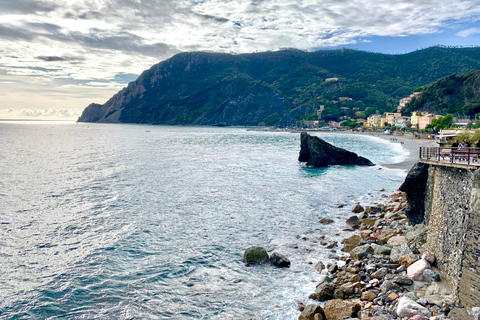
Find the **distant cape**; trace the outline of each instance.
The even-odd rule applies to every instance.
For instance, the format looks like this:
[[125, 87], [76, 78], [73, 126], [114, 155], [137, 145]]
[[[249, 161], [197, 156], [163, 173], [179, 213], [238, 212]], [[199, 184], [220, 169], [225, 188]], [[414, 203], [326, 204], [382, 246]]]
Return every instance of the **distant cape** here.
[[332, 165], [350, 165], [373, 166], [375, 165], [369, 160], [354, 153], [341, 148], [336, 147], [315, 136], [311, 136], [305, 132], [301, 132], [301, 148], [298, 161], [302, 162], [306, 162], [307, 166], [318, 167], [326, 167]]

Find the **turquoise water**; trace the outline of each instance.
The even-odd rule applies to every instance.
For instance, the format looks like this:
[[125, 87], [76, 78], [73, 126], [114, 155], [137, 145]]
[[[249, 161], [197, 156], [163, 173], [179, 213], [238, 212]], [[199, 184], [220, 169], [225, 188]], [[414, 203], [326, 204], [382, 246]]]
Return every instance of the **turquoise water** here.
[[[327, 261], [328, 251], [315, 243], [322, 234], [333, 241], [349, 215], [348, 207], [358, 200], [367, 203], [379, 197], [381, 187], [388, 192], [396, 190], [404, 179], [405, 172], [380, 167], [337, 166], [319, 169], [308, 168], [297, 161], [300, 143], [298, 134], [248, 131], [244, 128], [174, 127], [130, 125], [0, 122], [0, 211], [0, 317], [6, 319], [184, 319], [296, 319], [299, 313], [296, 309], [296, 300], [305, 300], [321, 277], [308, 262]], [[318, 134], [327, 141], [366, 157], [378, 164], [398, 162], [406, 155], [399, 145], [376, 138], [356, 135]], [[290, 258], [292, 265], [290, 269], [278, 269], [268, 266], [245, 267], [242, 262], [243, 251], [250, 245], [264, 246], [270, 252], [276, 250]], [[317, 223], [320, 217], [332, 217], [337, 223], [326, 226]], [[338, 204], [346, 204], [346, 209], [336, 209]]]

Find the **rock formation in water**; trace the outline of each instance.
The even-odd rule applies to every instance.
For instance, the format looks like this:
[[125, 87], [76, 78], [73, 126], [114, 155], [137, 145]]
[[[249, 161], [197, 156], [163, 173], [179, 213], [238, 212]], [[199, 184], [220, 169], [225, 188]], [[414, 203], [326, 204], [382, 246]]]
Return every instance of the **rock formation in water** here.
[[324, 167], [332, 165], [352, 165], [373, 166], [374, 164], [369, 160], [354, 153], [334, 146], [315, 136], [311, 136], [305, 132], [301, 132], [301, 148], [299, 158], [299, 162], [307, 162], [307, 166], [318, 167]]

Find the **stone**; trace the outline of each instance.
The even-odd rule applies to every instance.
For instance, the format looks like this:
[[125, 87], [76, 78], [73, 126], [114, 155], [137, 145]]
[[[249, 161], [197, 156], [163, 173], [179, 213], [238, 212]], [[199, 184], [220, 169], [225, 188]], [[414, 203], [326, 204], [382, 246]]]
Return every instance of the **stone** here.
[[414, 315], [414, 316], [409, 318], [408, 320], [426, 320], [425, 318], [419, 315]]
[[334, 223], [334, 220], [327, 218], [321, 218], [319, 221], [320, 223], [325, 225], [329, 224]]
[[361, 310], [361, 305], [357, 302], [356, 302], [337, 299], [333, 300], [328, 300], [324, 307], [324, 312], [327, 320], [341, 320], [345, 317], [357, 317], [358, 312]]
[[346, 295], [344, 296], [349, 296], [353, 295], [355, 291], [354, 289], [353, 283], [348, 282], [340, 286], [339, 289], [340, 290]]
[[360, 231], [360, 237], [363, 239], [368, 238], [372, 233], [372, 231], [368, 230], [364, 230]]
[[353, 235], [350, 237], [345, 239], [344, 242], [344, 246], [342, 249], [342, 251], [349, 253], [350, 252], [360, 244], [361, 238], [359, 235]]
[[408, 255], [401, 256], [399, 259], [399, 264], [408, 268], [409, 266], [413, 264], [414, 261], [413, 260], [411, 256], [407, 254]]
[[422, 259], [426, 260], [427, 261], [432, 265], [433, 265], [435, 261], [435, 257], [432, 253], [426, 252], [425, 251], [422, 255]]
[[245, 250], [243, 258], [243, 262], [247, 264], [260, 263], [267, 262], [269, 258], [268, 254], [264, 248], [262, 247], [255, 246], [251, 246]]
[[369, 226], [374, 226], [376, 219], [370, 218], [366, 218], [362, 220], [362, 224]]
[[414, 242], [420, 244], [424, 244], [426, 241], [426, 235], [427, 233], [425, 224], [421, 223], [423, 224], [418, 224], [410, 228], [405, 234], [405, 236], [408, 242], [409, 241]]
[[314, 267], [316, 271], [320, 273], [325, 269], [325, 264], [324, 266], [323, 262], [319, 261], [315, 266], [316, 267]]
[[394, 236], [396, 236], [396, 231], [394, 230], [388, 230], [381, 232], [377, 237], [377, 242], [382, 245], [387, 243], [388, 239], [389, 239]]
[[393, 237], [392, 236], [389, 240], [388, 238], [387, 245], [388, 245], [392, 247], [395, 246], [399, 246], [403, 244], [407, 244], [408, 242], [408, 241], [405, 236], [397, 235]]
[[425, 269], [423, 272], [423, 277], [425, 281], [431, 282], [435, 282], [440, 281], [440, 274], [437, 272], [431, 269]]
[[[317, 314], [321, 314], [322, 313], [322, 309], [321, 306], [314, 304], [308, 304], [302, 312], [299, 317], [298, 320], [314, 320], [314, 316]], [[323, 317], [319, 319], [321, 319], [323, 320]]]
[[368, 254], [372, 254], [374, 253], [374, 249], [370, 245], [366, 244], [368, 245], [359, 246], [355, 248], [350, 252], [352, 259], [359, 260], [363, 259], [363, 258], [367, 257]]
[[359, 226], [361, 223], [360, 219], [356, 216], [352, 216], [350, 217], [346, 220], [346, 223], [351, 226]]
[[375, 272], [371, 274], [371, 278], [376, 279], [381, 279], [388, 273], [388, 269], [384, 267], [381, 268]]
[[334, 294], [335, 289], [336, 289], [334, 285], [326, 282], [324, 282], [317, 287], [315, 292], [316, 298], [319, 301], [326, 301], [332, 299]]
[[390, 256], [390, 260], [394, 263], [398, 263], [400, 257], [405, 255], [407, 254], [411, 256], [414, 256], [414, 254], [407, 244], [401, 244], [403, 245], [393, 247]]
[[418, 162], [411, 168], [399, 190], [405, 192], [407, 197], [408, 205], [405, 211], [405, 213], [409, 219], [409, 224], [414, 225], [422, 223], [425, 219], [425, 199], [428, 175], [428, 171], [429, 165]]
[[332, 165], [354, 165], [371, 166], [375, 165], [371, 161], [352, 152], [334, 146], [315, 136], [311, 136], [306, 132], [301, 132], [301, 148], [298, 161], [305, 162], [307, 166], [318, 167], [324, 167]]
[[357, 274], [353, 275], [351, 278], [350, 276], [349, 282], [353, 283], [360, 282], [362, 280], [360, 275]]
[[409, 292], [405, 294], [404, 293], [404, 297], [406, 297], [413, 301], [417, 301], [419, 299], [417, 295], [413, 292]]
[[379, 255], [390, 255], [391, 251], [391, 249], [390, 247], [382, 246], [376, 246], [374, 250], [374, 254]]
[[398, 298], [400, 297], [394, 292], [393, 292], [388, 295], [388, 299], [393, 302], [394, 301]]
[[304, 311], [304, 310], [306, 306], [302, 301], [297, 301], [297, 308], [300, 312]]
[[269, 263], [274, 266], [277, 267], [282, 268], [289, 267], [291, 263], [290, 260], [283, 255], [276, 252], [274, 252], [270, 255], [269, 259]]
[[337, 241], [334, 241], [332, 242], [326, 246], [327, 249], [331, 249], [338, 246], [338, 245]]
[[408, 317], [412, 317], [416, 315], [419, 315], [424, 317], [428, 317], [431, 315], [430, 314], [429, 310], [416, 302], [404, 296], [400, 298], [398, 304], [396, 312], [397, 314], [400, 318]]
[[393, 290], [398, 291], [400, 291], [404, 289], [398, 285], [394, 282], [390, 280], [385, 280], [380, 286], [381, 291], [382, 293], [386, 293]]
[[342, 299], [342, 301], [345, 297], [345, 293], [342, 290], [338, 289], [337, 288], [334, 292], [333, 297], [333, 299]]
[[420, 281], [424, 280], [423, 271], [426, 269], [430, 269], [431, 267], [428, 261], [424, 260], [425, 259], [421, 259], [416, 262], [408, 267], [407, 270], [407, 277], [415, 281]]
[[359, 213], [364, 211], [364, 208], [358, 203], [356, 203], [353, 207], [351, 211], [354, 213]]
[[410, 279], [405, 277], [399, 276], [397, 276], [393, 278], [392, 281], [397, 284], [400, 285], [404, 286], [404, 285], [408, 286], [413, 284], [413, 280]]
[[366, 301], [370, 302], [374, 300], [377, 296], [376, 294], [368, 290], [361, 293], [361, 298], [359, 298], [363, 301]]
[[465, 308], [459, 308], [455, 307], [450, 311], [448, 315], [448, 319], [455, 320], [467, 320], [471, 319], [471, 316], [470, 316]]
[[314, 315], [314, 320], [324, 320], [326, 319], [322, 316], [323, 315], [318, 313]]

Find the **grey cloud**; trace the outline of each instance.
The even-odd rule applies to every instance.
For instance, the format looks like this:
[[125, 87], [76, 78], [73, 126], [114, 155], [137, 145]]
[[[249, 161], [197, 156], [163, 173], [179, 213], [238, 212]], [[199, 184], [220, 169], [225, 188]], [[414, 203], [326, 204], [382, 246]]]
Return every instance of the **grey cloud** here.
[[56, 56], [37, 56], [36, 59], [42, 60], [48, 62], [68, 61], [81, 61], [86, 60], [82, 57], [78, 57], [62, 56], [64, 57]]
[[10, 40], [32, 40], [35, 36], [35, 34], [33, 34], [24, 30], [11, 26], [4, 24], [0, 24], [0, 38]]
[[55, 10], [60, 6], [55, 3], [51, 1], [26, 0], [25, 0], [0, 0], [0, 13], [22, 13], [29, 14], [41, 12], [50, 12]]

